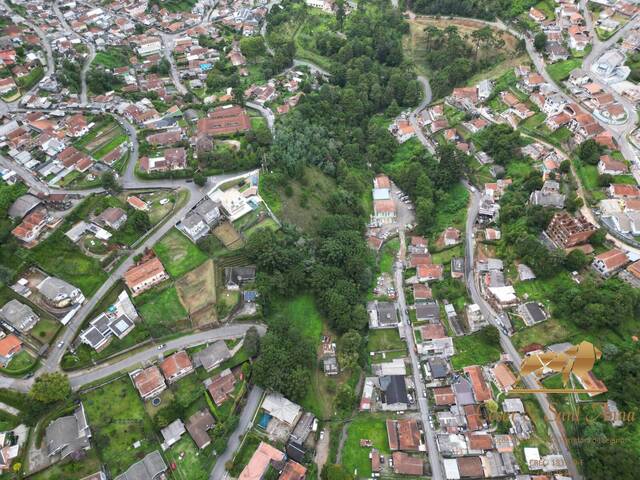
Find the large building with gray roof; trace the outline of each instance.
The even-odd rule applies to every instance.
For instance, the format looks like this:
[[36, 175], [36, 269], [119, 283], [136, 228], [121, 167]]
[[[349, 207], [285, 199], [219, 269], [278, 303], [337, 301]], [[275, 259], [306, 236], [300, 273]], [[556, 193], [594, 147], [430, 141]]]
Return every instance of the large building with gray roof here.
[[86, 450], [90, 449], [90, 443], [91, 433], [82, 403], [81, 402], [72, 415], [61, 417], [53, 421], [47, 426], [45, 434], [45, 443], [47, 454], [51, 457], [59, 456], [59, 459], [63, 459], [70, 455]]
[[29, 331], [36, 325], [39, 320], [38, 315], [27, 305], [22, 303], [15, 299], [12, 299], [3, 306], [0, 310], [0, 319], [1, 319], [15, 329], [24, 333]]
[[116, 480], [156, 480], [161, 478], [162, 474], [167, 471], [167, 466], [159, 451], [157, 450], [148, 454], [141, 460], [135, 463], [123, 473], [114, 478]]

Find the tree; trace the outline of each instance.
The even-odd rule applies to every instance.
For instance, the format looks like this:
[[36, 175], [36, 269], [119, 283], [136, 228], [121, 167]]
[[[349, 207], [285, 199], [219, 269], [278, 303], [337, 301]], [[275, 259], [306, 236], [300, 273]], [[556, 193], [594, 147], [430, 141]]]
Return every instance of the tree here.
[[576, 249], [570, 252], [565, 258], [564, 265], [567, 270], [571, 272], [575, 271], [579, 271], [590, 263], [590, 258], [580, 250]]
[[115, 176], [112, 171], [107, 171], [101, 174], [100, 179], [101, 185], [105, 190], [113, 192], [118, 192], [121, 188], [117, 181]]
[[245, 335], [244, 342], [244, 348], [249, 357], [255, 357], [258, 353], [260, 349], [260, 337], [256, 327], [252, 326], [247, 331]]
[[147, 212], [136, 210], [130, 215], [132, 224], [137, 233], [144, 233], [151, 229], [151, 221]]
[[339, 343], [338, 356], [340, 366], [343, 370], [356, 368], [359, 363], [363, 342], [362, 336], [356, 330], [350, 330], [342, 336]]
[[325, 464], [321, 473], [321, 480], [354, 480], [354, 477], [351, 473], [347, 471], [343, 465], [335, 464]]
[[536, 50], [536, 51], [541, 52], [545, 49], [547, 41], [547, 36], [544, 32], [540, 32], [535, 35], [534, 40], [534, 46]]
[[201, 187], [207, 184], [207, 177], [201, 172], [199, 171], [194, 174], [193, 180], [194, 179], [195, 184]]
[[580, 160], [584, 163], [590, 165], [597, 165], [601, 154], [602, 148], [594, 139], [588, 139], [578, 146], [576, 152]]
[[356, 400], [356, 396], [354, 391], [352, 387], [347, 383], [346, 383], [339, 386], [336, 396], [335, 401], [335, 405], [337, 410], [343, 413], [348, 414], [353, 408], [355, 404]]
[[45, 373], [37, 377], [29, 393], [32, 399], [42, 403], [49, 404], [64, 400], [69, 399], [71, 394], [71, 387], [67, 375], [59, 372]]

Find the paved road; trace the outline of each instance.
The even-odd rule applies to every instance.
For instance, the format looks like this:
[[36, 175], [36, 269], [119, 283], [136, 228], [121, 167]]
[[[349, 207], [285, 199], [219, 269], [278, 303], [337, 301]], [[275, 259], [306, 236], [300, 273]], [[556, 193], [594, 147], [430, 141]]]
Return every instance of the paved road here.
[[164, 57], [166, 58], [170, 65], [170, 72], [173, 84], [181, 95], [186, 95], [189, 91], [182, 82], [177, 67], [173, 54], [174, 43], [175, 35], [162, 32], [161, 31], [160, 36], [162, 40], [162, 52]]
[[121, 371], [128, 370], [138, 365], [158, 360], [163, 358], [163, 353], [172, 350], [188, 348], [225, 339], [241, 338], [250, 327], [256, 327], [260, 335], [264, 335], [267, 328], [260, 324], [248, 323], [231, 324], [178, 338], [167, 342], [162, 349], [153, 346], [143, 351], [134, 354], [114, 363], [106, 363], [92, 368], [70, 373], [69, 377], [72, 388], [76, 390], [85, 385], [107, 377]]
[[229, 461], [233, 459], [234, 454], [239, 447], [241, 438], [248, 430], [259, 406], [264, 391], [259, 386], [254, 386], [248, 395], [245, 407], [241, 413], [238, 426], [228, 439], [226, 450], [219, 455], [209, 478], [212, 480], [221, 480], [228, 477], [227, 473], [225, 469], [225, 464]]
[[407, 312], [407, 308], [404, 290], [404, 261], [406, 247], [404, 227], [399, 230], [400, 244], [400, 250], [398, 258], [395, 264], [394, 279], [395, 285], [395, 289], [398, 295], [397, 304], [400, 312], [402, 327], [404, 329], [405, 337], [411, 360], [412, 367], [413, 379], [416, 389], [415, 393], [424, 430], [428, 451], [428, 457], [431, 469], [431, 478], [435, 480], [444, 480], [443, 466], [440, 460], [440, 456], [435, 437], [435, 433], [430, 422], [430, 410], [421, 376], [421, 369], [417, 354], [412, 328]]
[[[467, 214], [465, 252], [466, 259], [465, 264], [465, 272], [467, 288], [474, 303], [478, 304], [483, 314], [500, 332], [500, 342], [503, 349], [511, 358], [513, 364], [518, 370], [521, 363], [521, 357], [512, 343], [510, 338], [501, 331], [496, 321], [496, 314], [479, 292], [473, 269], [474, 265], [474, 226], [478, 211], [480, 195], [477, 191], [466, 184], [470, 191], [470, 202]], [[556, 449], [562, 454], [572, 478], [578, 480], [582, 478], [577, 468], [567, 444], [564, 430], [552, 408], [546, 395], [542, 394], [535, 394], [536, 399], [540, 405], [546, 418], [546, 422], [550, 428]], [[530, 376], [522, 378], [526, 388], [540, 388], [538, 382]]]
[[423, 99], [419, 106], [410, 113], [409, 118], [411, 124], [420, 142], [433, 154], [435, 153], [436, 149], [432, 141], [425, 136], [417, 120], [417, 115], [431, 103], [432, 99], [432, 91], [428, 79], [423, 76], [418, 76], [417, 80], [422, 84], [424, 91]]
[[275, 132], [275, 116], [273, 112], [270, 108], [263, 106], [255, 102], [248, 101], [245, 103], [247, 107], [257, 110], [265, 119], [267, 123], [268, 127], [272, 134], [276, 133]]

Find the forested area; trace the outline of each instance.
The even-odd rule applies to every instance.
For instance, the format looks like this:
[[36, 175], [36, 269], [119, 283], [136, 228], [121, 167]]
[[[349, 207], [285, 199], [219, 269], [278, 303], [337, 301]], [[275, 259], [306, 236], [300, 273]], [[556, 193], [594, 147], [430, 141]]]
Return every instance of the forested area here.
[[495, 19], [496, 17], [509, 19], [514, 18], [524, 12], [528, 11], [530, 7], [536, 4], [537, 0], [408, 0], [407, 5], [413, 12], [431, 15], [450, 15], [466, 17], [471, 17], [489, 20]]
[[503, 60], [504, 56], [503, 48], [505, 43], [501, 36], [497, 34], [488, 26], [483, 27], [473, 31], [468, 37], [463, 37], [456, 26], [451, 25], [443, 29], [432, 26], [425, 27], [426, 41], [425, 63], [432, 73], [430, 81], [435, 99], [448, 95], [454, 87], [466, 84], [473, 75], [498, 63]]

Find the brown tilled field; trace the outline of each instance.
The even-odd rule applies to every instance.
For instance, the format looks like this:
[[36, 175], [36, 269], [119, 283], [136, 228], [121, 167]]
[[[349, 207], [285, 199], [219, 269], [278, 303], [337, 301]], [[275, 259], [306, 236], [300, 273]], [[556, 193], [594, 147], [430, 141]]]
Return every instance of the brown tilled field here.
[[244, 246], [244, 242], [241, 236], [233, 226], [230, 222], [223, 222], [216, 227], [213, 231], [213, 233], [224, 245], [224, 246], [230, 250], [235, 250], [240, 248]]
[[176, 283], [176, 288], [181, 302], [185, 308], [190, 314], [194, 325], [198, 327], [218, 322], [215, 307], [217, 296], [216, 292], [215, 269], [213, 260], [208, 260], [200, 266], [181, 277]]

